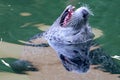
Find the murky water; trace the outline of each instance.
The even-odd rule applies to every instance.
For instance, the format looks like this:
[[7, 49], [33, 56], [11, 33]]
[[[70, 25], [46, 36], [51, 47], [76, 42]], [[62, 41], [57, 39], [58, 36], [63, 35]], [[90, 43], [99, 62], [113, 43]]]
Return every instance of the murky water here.
[[[120, 22], [120, 11], [118, 10], [120, 7], [120, 2], [119, 0], [115, 0], [109, 1], [103, 0], [97, 1], [99, 0], [85, 0], [87, 1], [81, 0], [67, 0], [61, 1], [55, 0], [51, 1], [47, 0], [1, 0], [0, 3], [0, 54], [0, 58], [4, 58], [7, 62], [11, 62], [11, 58], [15, 59], [20, 57], [21, 54], [23, 49], [21, 45], [31, 37], [36, 34], [40, 32], [43, 32], [46, 28], [42, 27], [44, 26], [48, 28], [61, 13], [66, 6], [70, 4], [72, 4], [76, 6], [77, 7], [87, 4], [93, 12], [95, 16], [91, 16], [89, 21], [91, 26], [96, 29], [95, 32], [97, 36], [102, 35], [99, 37], [95, 38], [96, 42], [99, 43], [105, 52], [105, 54], [108, 54], [110, 58], [112, 55], [116, 64], [120, 64], [120, 60], [119, 62], [120, 56], [120, 28], [119, 30]], [[28, 76], [33, 80], [38, 80], [40, 76], [40, 80], [60, 80], [65, 79], [74, 80], [72, 79], [80, 80], [78, 79], [87, 80], [94, 80], [92, 79], [99, 80], [107, 80], [105, 79], [114, 80], [119, 80], [120, 74], [119, 76], [120, 73], [109, 74], [111, 70], [108, 70], [108, 72], [106, 72], [105, 68], [99, 67], [100, 70], [91, 68], [90, 72], [86, 74], [77, 74], [66, 72], [57, 58], [54, 51], [50, 48], [46, 48], [44, 52], [40, 51], [43, 53], [47, 53], [41, 56], [40, 57], [37, 51], [43, 50], [45, 49], [38, 49], [34, 48], [34, 50], [31, 50], [31, 48], [27, 48], [28, 52], [32, 51], [36, 53], [37, 57], [33, 54], [26, 56], [22, 57], [22, 58], [31, 60], [31, 61], [35, 60], [34, 63], [40, 70], [40, 72], [31, 73], [33, 72], [27, 73], [30, 75], [19, 75], [23, 77], [20, 77], [21, 79], [26, 78], [25, 80], [29, 80]], [[0, 79], [5, 80], [16, 80], [16, 78], [10, 78], [14, 75], [15, 77], [20, 76], [12, 72], [11, 69], [7, 67], [0, 61]], [[7, 75], [11, 75], [9, 78], [3, 77]], [[103, 53], [99, 56], [104, 55]], [[46, 64], [43, 62], [46, 61]], [[94, 56], [96, 56], [95, 53]], [[30, 57], [33, 56], [33, 58]], [[97, 58], [99, 57], [98, 55]], [[11, 57], [10, 59], [8, 58]], [[59, 74], [62, 73], [64, 74]], [[51, 76], [46, 76], [49, 75]]]

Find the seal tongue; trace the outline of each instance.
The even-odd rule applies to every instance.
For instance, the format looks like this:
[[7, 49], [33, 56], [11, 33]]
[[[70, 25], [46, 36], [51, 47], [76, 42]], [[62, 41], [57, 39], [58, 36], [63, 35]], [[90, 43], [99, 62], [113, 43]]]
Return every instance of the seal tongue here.
[[70, 9], [69, 8], [68, 13], [65, 18], [63, 22], [63, 26], [65, 26], [70, 19], [72, 15], [73, 11], [74, 10]]
[[76, 7], [72, 6], [68, 8], [63, 14], [61, 18], [60, 25], [65, 27], [65, 26], [67, 23], [67, 21], [68, 23], [74, 11], [74, 8]]

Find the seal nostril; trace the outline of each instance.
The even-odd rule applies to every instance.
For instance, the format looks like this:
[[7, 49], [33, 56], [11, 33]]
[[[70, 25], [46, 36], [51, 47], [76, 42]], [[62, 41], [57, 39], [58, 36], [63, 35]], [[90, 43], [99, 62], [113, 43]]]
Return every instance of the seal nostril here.
[[88, 15], [89, 14], [87, 10], [83, 9], [82, 11], [83, 15], [83, 18], [86, 18]]

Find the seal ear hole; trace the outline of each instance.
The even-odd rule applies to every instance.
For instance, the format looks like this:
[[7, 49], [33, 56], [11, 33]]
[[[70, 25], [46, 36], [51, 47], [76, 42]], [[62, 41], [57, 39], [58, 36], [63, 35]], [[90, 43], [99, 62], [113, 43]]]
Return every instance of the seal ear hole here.
[[75, 53], [79, 53], [79, 51], [75, 50], [72, 51]]
[[82, 53], [83, 52], [87, 51], [85, 49], [81, 49]]

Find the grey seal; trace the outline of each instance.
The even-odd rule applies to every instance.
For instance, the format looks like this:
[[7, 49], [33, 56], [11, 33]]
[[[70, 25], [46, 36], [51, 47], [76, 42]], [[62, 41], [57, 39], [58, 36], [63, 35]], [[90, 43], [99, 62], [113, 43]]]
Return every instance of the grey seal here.
[[65, 8], [65, 9], [62, 13], [53, 24], [43, 35], [48, 42], [49, 44], [56, 52], [66, 70], [70, 71], [74, 71], [80, 73], [84, 73], [88, 71], [90, 66], [89, 53], [90, 45], [93, 39], [94, 35], [92, 32], [91, 27], [89, 25], [88, 21], [89, 15], [91, 15], [92, 14], [90, 10], [86, 7], [83, 6], [75, 10], [75, 7], [71, 5], [70, 5]]

